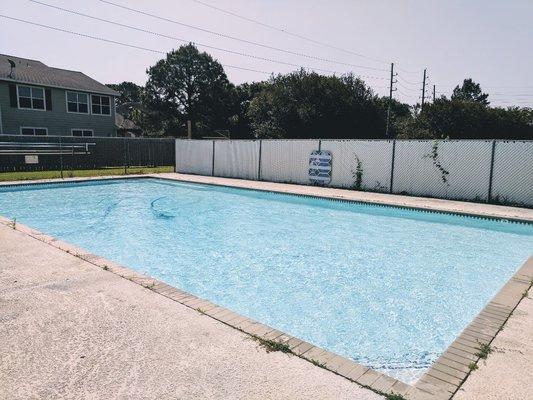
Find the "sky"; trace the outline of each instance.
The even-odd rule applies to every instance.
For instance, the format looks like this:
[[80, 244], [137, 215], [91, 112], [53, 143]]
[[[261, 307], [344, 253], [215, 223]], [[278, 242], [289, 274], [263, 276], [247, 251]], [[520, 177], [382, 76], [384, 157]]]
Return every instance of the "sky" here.
[[[236, 84], [267, 79], [271, 73], [286, 73], [301, 67], [325, 74], [341, 74], [351, 72], [359, 76], [380, 95], [387, 95], [390, 76], [390, 63], [394, 61], [397, 74], [394, 97], [411, 105], [420, 101], [424, 68], [427, 69], [427, 95], [431, 101], [434, 84], [438, 95], [449, 95], [455, 86], [470, 76], [488, 93], [492, 104], [505, 107], [513, 105], [533, 107], [533, 0], [498, 1], [494, 0], [328, 0], [149, 0], [37, 0], [43, 3], [161, 34], [167, 37], [142, 32], [54, 9], [30, 0], [0, 0], [0, 15], [7, 16], [149, 49], [153, 51], [132, 48], [35, 26], [0, 17], [0, 53], [39, 60], [50, 66], [81, 71], [103, 83], [133, 82], [143, 85], [147, 80], [146, 69], [157, 62], [167, 52], [189, 42], [195, 42], [201, 51], [206, 51], [223, 64], [230, 81]], [[172, 20], [166, 21], [114, 6], [110, 2]], [[260, 22], [256, 23], [215, 9], [208, 5]]]

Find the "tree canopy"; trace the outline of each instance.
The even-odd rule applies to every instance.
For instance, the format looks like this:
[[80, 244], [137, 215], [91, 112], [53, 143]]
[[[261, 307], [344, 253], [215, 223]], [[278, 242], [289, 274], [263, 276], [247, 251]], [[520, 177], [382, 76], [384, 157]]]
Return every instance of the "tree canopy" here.
[[532, 108], [508, 107], [490, 107], [488, 97], [479, 84], [468, 78], [455, 87], [450, 98], [444, 96], [425, 104], [423, 108], [419, 104], [409, 105], [387, 97], [379, 97], [359, 78], [352, 74], [341, 76], [326, 76], [302, 70], [270, 77], [265, 81], [235, 85], [230, 83], [221, 64], [206, 53], [199, 52], [195, 45], [189, 44], [171, 52], [147, 70], [148, 80], [144, 88], [128, 81], [109, 86], [121, 93], [117, 100], [118, 111], [141, 127], [145, 135], [160, 135], [186, 136], [187, 119], [192, 121], [194, 137], [212, 136], [215, 131], [227, 130], [232, 138], [385, 138], [387, 111], [390, 106], [390, 122], [389, 137], [406, 138], [533, 139], [533, 112]]
[[451, 96], [451, 100], [460, 101], [468, 101], [478, 103], [484, 106], [490, 105], [488, 100], [489, 94], [483, 93], [479, 84], [474, 82], [471, 78], [464, 80], [461, 86], [457, 86], [455, 87]]
[[345, 138], [350, 137], [383, 137], [385, 120], [374, 93], [363, 81], [351, 75], [340, 77], [320, 75], [316, 73], [301, 70], [289, 74], [272, 77], [250, 103], [247, 114], [251, 122], [250, 125], [255, 136], [267, 138], [276, 137], [308, 138], [331, 137]]
[[189, 44], [167, 54], [166, 58], [159, 61], [147, 70], [148, 80], [146, 84], [144, 101], [149, 108], [149, 119], [154, 127], [165, 133], [183, 133], [188, 119], [192, 122], [194, 134], [211, 131], [215, 129], [226, 128], [229, 122], [231, 106], [230, 100], [234, 89], [228, 80], [221, 64], [216, 61], [207, 53], [200, 53], [194, 45]]

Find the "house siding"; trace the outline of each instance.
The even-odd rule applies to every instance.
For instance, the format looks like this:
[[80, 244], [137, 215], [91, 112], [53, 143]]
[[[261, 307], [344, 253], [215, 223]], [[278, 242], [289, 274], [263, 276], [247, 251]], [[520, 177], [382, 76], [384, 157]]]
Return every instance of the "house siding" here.
[[[48, 129], [48, 135], [67, 136], [71, 136], [71, 129], [89, 129], [94, 131], [94, 136], [107, 137], [112, 136], [116, 136], [115, 117], [114, 97], [111, 95], [111, 115], [107, 116], [87, 114], [83, 114], [67, 113], [66, 98], [66, 89], [50, 88], [52, 101], [52, 110], [47, 111], [19, 109], [10, 106], [9, 86], [9, 82], [0, 81], [0, 121], [2, 125], [1, 133], [17, 135], [20, 134], [20, 127], [43, 127]], [[29, 86], [41, 87], [45, 86], [31, 85]], [[89, 92], [80, 91], [81, 92], [90, 94]]]

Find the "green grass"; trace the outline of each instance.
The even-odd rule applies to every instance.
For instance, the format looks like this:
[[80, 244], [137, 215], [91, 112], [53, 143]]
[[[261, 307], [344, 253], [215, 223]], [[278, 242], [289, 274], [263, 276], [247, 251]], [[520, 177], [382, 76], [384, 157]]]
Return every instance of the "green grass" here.
[[278, 342], [273, 340], [265, 339], [259, 337], [255, 335], [251, 335], [251, 338], [259, 343], [260, 346], [264, 348], [267, 352], [267, 353], [281, 351], [279, 352], [287, 353], [291, 353], [290, 347], [285, 343]]
[[[28, 172], [8, 172], [0, 173], [0, 181], [36, 180], [37, 179], [52, 179], [61, 177], [60, 171], [30, 171]], [[124, 175], [124, 168], [102, 168], [104, 169], [82, 170], [63, 170], [63, 178], [78, 177], [88, 177], [114, 175]], [[139, 174], [156, 173], [173, 172], [173, 166], [166, 166], [164, 167], [131, 167], [127, 169], [127, 174]]]
[[476, 354], [477, 356], [483, 359], [487, 359], [488, 355], [492, 352], [490, 345], [482, 343], [480, 343], [480, 351], [477, 353]]
[[387, 400], [405, 400], [407, 399], [403, 396], [399, 394], [395, 393], [389, 393], [391, 394], [386, 394], [385, 396]]

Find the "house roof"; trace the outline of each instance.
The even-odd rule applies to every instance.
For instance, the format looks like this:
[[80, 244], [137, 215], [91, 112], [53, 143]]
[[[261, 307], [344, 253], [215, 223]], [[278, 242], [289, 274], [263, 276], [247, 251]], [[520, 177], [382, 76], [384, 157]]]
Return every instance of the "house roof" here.
[[[39, 61], [12, 56], [8, 55], [0, 54], [0, 80], [13, 82], [39, 85], [64, 89], [80, 90], [95, 93], [118, 96], [119, 93], [89, 77], [81, 72], [50, 67]], [[11, 74], [11, 67], [8, 60], [12, 60], [16, 66]]]
[[139, 130], [140, 128], [131, 120], [124, 117], [123, 115], [119, 113], [115, 113], [115, 125], [118, 129], [131, 130]]

